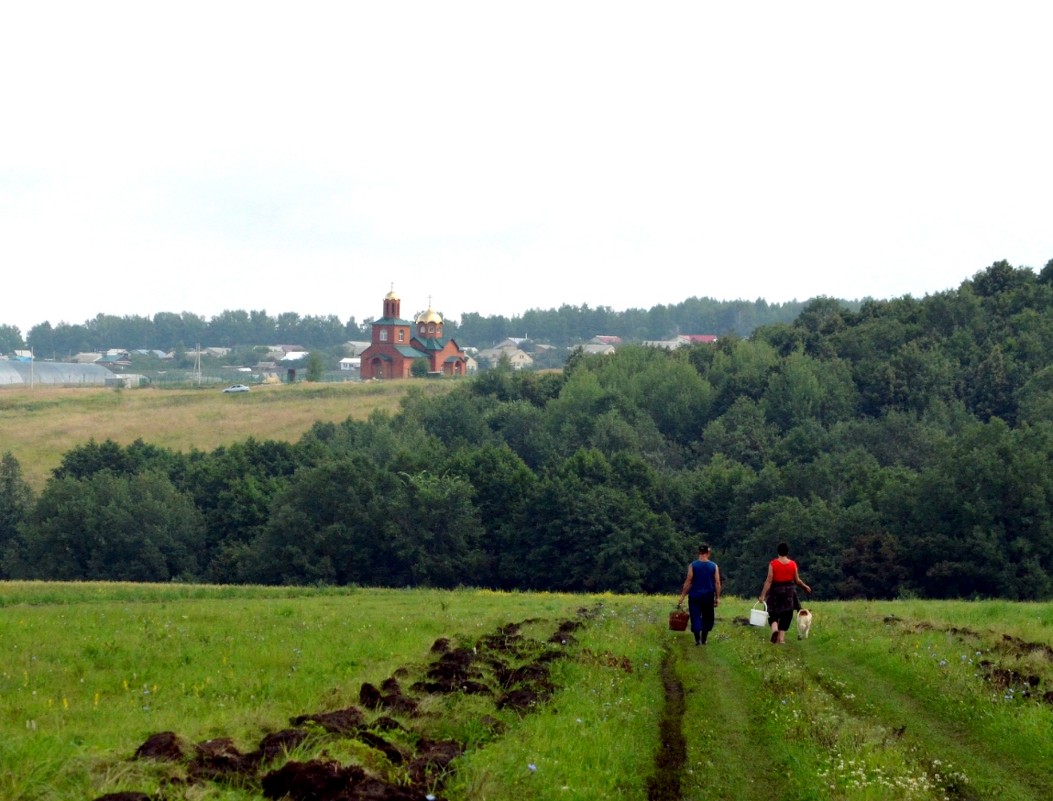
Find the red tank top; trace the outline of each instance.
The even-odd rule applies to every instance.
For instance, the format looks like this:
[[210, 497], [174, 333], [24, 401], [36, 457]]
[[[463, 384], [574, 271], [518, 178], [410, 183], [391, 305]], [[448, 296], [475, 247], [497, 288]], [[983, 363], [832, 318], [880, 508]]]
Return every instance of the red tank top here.
[[797, 570], [797, 566], [795, 562], [791, 560], [784, 564], [778, 559], [771, 560], [773, 582], [790, 582], [794, 581]]

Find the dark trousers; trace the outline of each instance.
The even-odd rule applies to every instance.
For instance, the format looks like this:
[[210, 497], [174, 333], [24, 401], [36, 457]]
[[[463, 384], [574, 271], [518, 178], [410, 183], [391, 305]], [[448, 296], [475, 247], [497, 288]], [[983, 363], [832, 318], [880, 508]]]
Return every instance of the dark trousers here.
[[708, 634], [714, 627], [715, 617], [715, 609], [714, 605], [715, 593], [707, 593], [700, 596], [688, 598], [688, 605], [691, 621], [691, 629], [695, 636], [696, 642], [706, 642]]

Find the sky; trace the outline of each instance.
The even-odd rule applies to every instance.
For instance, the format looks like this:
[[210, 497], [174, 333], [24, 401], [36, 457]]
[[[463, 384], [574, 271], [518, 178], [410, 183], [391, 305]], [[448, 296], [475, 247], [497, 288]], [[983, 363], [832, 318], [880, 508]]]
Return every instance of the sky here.
[[363, 319], [381, 316], [383, 296], [394, 286], [406, 317], [431, 306], [449, 319], [571, 306], [644, 308], [702, 297], [780, 302], [825, 296], [849, 299], [923, 296], [954, 288], [997, 260], [1040, 270], [1053, 256], [1053, 117], [1048, 51], [1053, 5], [1036, 2], [616, 2], [228, 2], [33, 2], [3, 3], [0, 26], [0, 321], [27, 333], [37, 323], [82, 323], [101, 313], [122, 316], [186, 311], [209, 318], [229, 308]]

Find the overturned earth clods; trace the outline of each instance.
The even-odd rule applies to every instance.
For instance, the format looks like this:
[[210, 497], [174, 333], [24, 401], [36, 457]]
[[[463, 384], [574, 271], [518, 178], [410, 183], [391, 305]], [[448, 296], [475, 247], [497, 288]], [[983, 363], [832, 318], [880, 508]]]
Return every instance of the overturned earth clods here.
[[[1004, 633], [999, 641], [985, 646], [985, 652], [995, 658], [979, 660], [980, 674], [987, 683], [998, 690], [1007, 692], [1009, 696], [1038, 701], [1053, 705], [1053, 690], [1046, 689], [1049, 683], [1048, 675], [1044, 682], [1042, 673], [1047, 671], [1021, 673], [1016, 668], [995, 660], [1002, 660], [1010, 665], [1025, 660], [1031, 660], [1031, 664], [1043, 664], [1053, 661], [1053, 647], [1046, 643], [1032, 642]], [[909, 623], [894, 615], [889, 615], [884, 618], [885, 625], [900, 625], [907, 632], [943, 631], [955, 636], [960, 640], [974, 642], [984, 640], [983, 635], [975, 630], [956, 626], [940, 627], [925, 621]]]
[[[359, 690], [359, 706], [308, 713], [290, 718], [290, 727], [266, 734], [252, 751], [242, 752], [231, 738], [221, 737], [194, 744], [168, 730], [151, 735], [135, 751], [134, 758], [172, 764], [169, 785], [202, 785], [210, 783], [256, 788], [267, 798], [300, 801], [396, 801], [437, 797], [457, 758], [466, 750], [464, 744], [449, 739], [439, 740], [427, 736], [432, 719], [422, 711], [422, 699], [429, 695], [479, 695], [493, 697], [495, 708], [525, 714], [547, 701], [558, 691], [551, 679], [551, 661], [567, 656], [567, 648], [576, 642], [570, 632], [578, 630], [593, 612], [581, 609], [576, 620], [564, 620], [546, 641], [523, 636], [523, 624], [509, 623], [467, 646], [442, 637], [430, 647], [431, 661], [422, 668], [401, 667], [378, 687], [364, 682]], [[289, 758], [299, 750], [319, 749], [327, 740], [352, 739], [372, 750], [390, 766], [381, 777], [356, 764], [341, 764], [322, 750], [322, 757], [303, 761]], [[141, 792], [120, 792], [100, 796], [94, 801], [155, 801]], [[505, 733], [505, 723], [488, 715], [486, 728], [495, 738]], [[406, 692], [399, 679], [419, 675]]]

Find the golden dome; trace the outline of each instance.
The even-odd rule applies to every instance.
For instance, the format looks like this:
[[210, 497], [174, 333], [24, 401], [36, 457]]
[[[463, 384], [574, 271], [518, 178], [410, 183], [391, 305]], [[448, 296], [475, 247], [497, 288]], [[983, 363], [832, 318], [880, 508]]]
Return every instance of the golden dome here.
[[418, 317], [416, 321], [418, 323], [442, 323], [443, 321], [440, 315], [431, 308], [429, 306], [429, 309]]
[[395, 292], [393, 288], [385, 297], [386, 300], [399, 300], [398, 296]]

